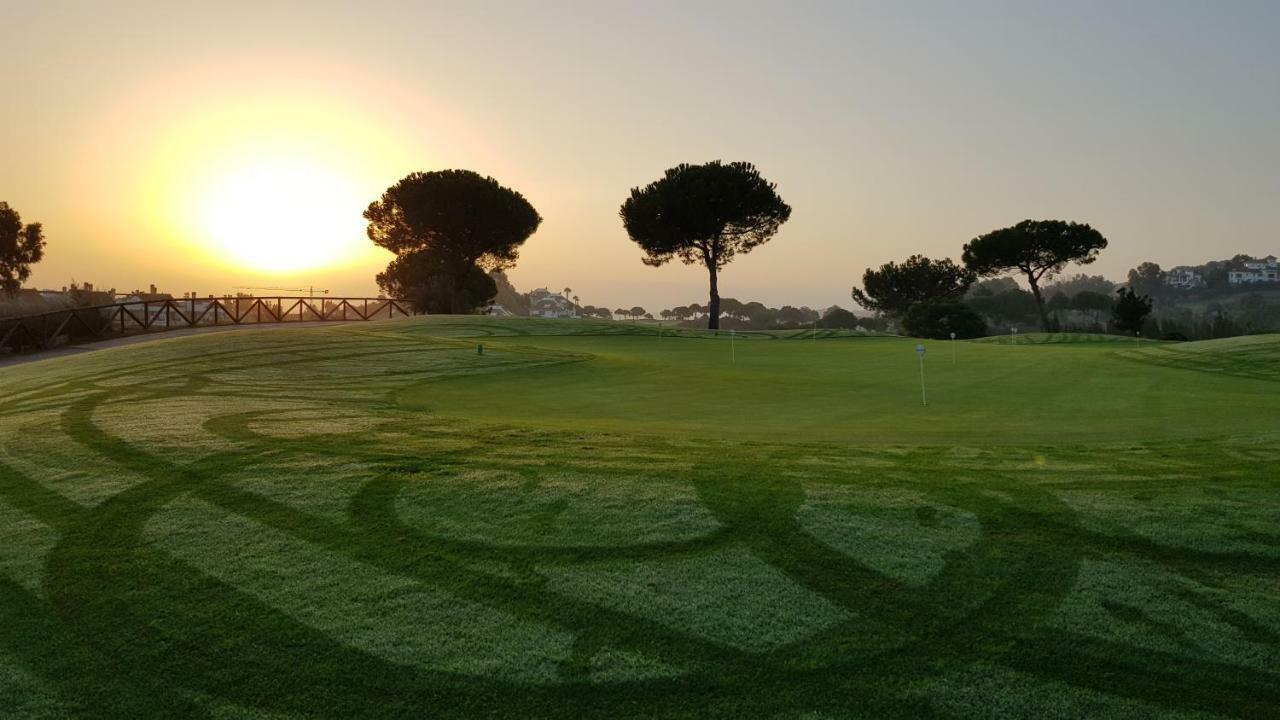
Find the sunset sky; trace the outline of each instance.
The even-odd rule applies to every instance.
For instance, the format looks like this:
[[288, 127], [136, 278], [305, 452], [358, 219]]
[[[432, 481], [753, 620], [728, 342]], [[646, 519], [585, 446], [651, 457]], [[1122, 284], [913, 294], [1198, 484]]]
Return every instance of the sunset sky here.
[[584, 303], [659, 309], [706, 298], [705, 271], [678, 265], [649, 269], [623, 230], [616, 211], [631, 187], [652, 181], [672, 164], [720, 159], [753, 161], [795, 211], [773, 242], [737, 259], [721, 276], [722, 295], [772, 304], [851, 305], [849, 290], [867, 266], [917, 253], [958, 258], [961, 245], [975, 235], [1031, 217], [1089, 221], [1112, 243], [1090, 271], [1117, 278], [1146, 258], [1168, 266], [1244, 253], [1280, 253], [1280, 2], [837, 3], [378, 2], [120, 3], [1, 0], [4, 112], [0, 114], [0, 198], [45, 227], [49, 249], [31, 284], [58, 288], [74, 278], [126, 290], [154, 283], [171, 292], [223, 293], [241, 286], [321, 286], [351, 296], [377, 293], [373, 278], [390, 256], [366, 240], [361, 212], [384, 188], [412, 170], [474, 169], [524, 193], [545, 219], [511, 275], [519, 289], [571, 287]]

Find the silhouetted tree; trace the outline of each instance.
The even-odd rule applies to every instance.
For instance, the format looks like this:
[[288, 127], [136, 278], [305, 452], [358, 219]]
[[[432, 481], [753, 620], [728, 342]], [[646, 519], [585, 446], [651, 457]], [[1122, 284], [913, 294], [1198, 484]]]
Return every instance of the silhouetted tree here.
[[956, 333], [957, 338], [965, 339], [984, 336], [986, 332], [986, 324], [983, 318], [962, 302], [951, 300], [937, 300], [913, 304], [903, 316], [902, 325], [907, 334], [916, 337], [938, 339], [949, 339], [952, 332]]
[[1074, 276], [1057, 279], [1043, 288], [1043, 292], [1048, 296], [1052, 296], [1055, 291], [1061, 293], [1069, 298], [1073, 298], [1081, 292], [1088, 292], [1099, 293], [1109, 298], [1115, 291], [1117, 287], [1116, 283], [1100, 275], [1092, 276], [1078, 272]]
[[818, 319], [819, 315], [817, 312], [805, 307], [797, 308], [789, 305], [785, 305], [778, 310], [776, 319], [779, 323], [787, 325], [799, 325], [812, 323]]
[[1113, 310], [1113, 324], [1118, 330], [1135, 333], [1141, 331], [1147, 317], [1152, 311], [1152, 303], [1149, 297], [1136, 294], [1131, 288], [1122, 288], [1117, 293], [1118, 297]]
[[1047, 331], [1051, 329], [1051, 323], [1040, 288], [1040, 280], [1051, 278], [1071, 262], [1090, 264], [1107, 245], [1107, 238], [1087, 224], [1054, 220], [1025, 220], [1014, 226], [993, 231], [972, 240], [964, 246], [963, 260], [966, 267], [980, 276], [989, 276], [1014, 270], [1022, 272], [1027, 279], [1036, 303], [1043, 329]]
[[1065, 294], [1061, 292], [1055, 292], [1050, 297], [1046, 304], [1047, 309], [1055, 313], [1061, 311], [1071, 309], [1072, 305], [1072, 300]]
[[741, 319], [744, 304], [735, 298], [723, 298], [720, 302], [720, 313], [721, 317], [727, 317], [735, 319]]
[[[451, 276], [447, 258], [443, 258], [434, 250], [420, 250], [399, 255], [389, 263], [387, 270], [377, 275], [376, 279], [379, 286], [388, 296], [407, 299], [416, 312], [431, 313], [449, 313], [455, 311], [455, 279]], [[498, 293], [497, 283], [491, 275], [473, 265], [467, 270], [462, 287], [462, 301], [468, 309], [487, 305]]]
[[628, 312], [632, 320], [634, 320], [643, 317], [646, 313], [646, 311], [643, 307], [637, 306], [631, 308]]
[[1144, 262], [1128, 272], [1128, 285], [1135, 293], [1148, 296], [1157, 295], [1164, 287], [1165, 273], [1157, 263], [1151, 262]]
[[9, 206], [8, 202], [0, 202], [0, 292], [11, 298], [15, 296], [22, 285], [30, 276], [31, 266], [42, 259], [46, 243], [43, 234], [41, 223], [32, 223], [24, 225], [18, 212]]
[[743, 305], [740, 314], [752, 327], [761, 329], [766, 328], [773, 324], [777, 318], [778, 312], [776, 309], [770, 308], [757, 301], [752, 301]]
[[985, 292], [974, 293], [967, 298], [966, 302], [973, 309], [996, 323], [1012, 324], [1021, 322], [1036, 315], [1037, 308], [1034, 296], [1029, 292], [1015, 286], [1013, 289], [1003, 291], [993, 295]]
[[[439, 270], [448, 283], [450, 312], [463, 314], [475, 306], [468, 304], [466, 288], [473, 269], [494, 270], [513, 266], [518, 256], [518, 249], [538, 228], [542, 220], [533, 207], [520, 193], [502, 186], [495, 180], [467, 170], [445, 170], [410, 174], [386, 190], [380, 199], [370, 204], [364, 215], [368, 223], [367, 234], [374, 243], [401, 256], [427, 251], [431, 268]], [[405, 273], [415, 266], [416, 261], [406, 263]]]
[[824, 328], [853, 329], [857, 327], [859, 323], [858, 317], [848, 310], [835, 306], [831, 306], [823, 315], [818, 324]]
[[1072, 298], [1072, 309], [1089, 313], [1095, 321], [1099, 321], [1101, 313], [1111, 313], [1113, 302], [1111, 295], [1088, 291], [1081, 291]]
[[614, 309], [614, 314], [619, 317], [627, 317], [630, 312], [626, 309], [622, 308]]
[[970, 298], [977, 296], [992, 296], [997, 295], [1003, 292], [1020, 290], [1020, 287], [1014, 279], [1009, 277], [997, 277], [978, 281], [972, 286], [965, 297]]
[[717, 161], [701, 165], [682, 164], [666, 171], [663, 177], [643, 188], [634, 188], [619, 212], [629, 237], [645, 251], [644, 263], [657, 268], [676, 257], [686, 264], [702, 264], [709, 272], [708, 328], [719, 328], [720, 304], [717, 273], [739, 253], [746, 253], [771, 239], [790, 216], [791, 209], [779, 196], [774, 185], [763, 178], [752, 164], [743, 162], [724, 164]]
[[901, 264], [894, 262], [885, 263], [878, 269], [867, 268], [863, 276], [863, 288], [853, 288], [851, 293], [853, 300], [866, 309], [893, 315], [901, 314], [916, 303], [948, 299], [962, 296], [976, 280], [976, 275], [972, 270], [956, 264], [949, 259], [935, 260], [919, 255], [913, 255]]

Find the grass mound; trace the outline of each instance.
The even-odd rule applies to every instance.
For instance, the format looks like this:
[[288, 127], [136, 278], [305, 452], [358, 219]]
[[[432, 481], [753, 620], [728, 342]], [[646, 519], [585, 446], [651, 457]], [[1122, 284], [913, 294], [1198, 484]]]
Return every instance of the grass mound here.
[[919, 406], [915, 340], [838, 337], [802, 343], [650, 335], [642, 325], [436, 317], [335, 327], [258, 330], [159, 341], [12, 367], [0, 373], [0, 710], [4, 718], [945, 717], [1275, 717], [1280, 711], [1279, 402], [1272, 379], [1244, 373], [1274, 352], [1277, 339], [1130, 349], [1107, 344], [1016, 348], [981, 344], [928, 343], [929, 407]]
[[1029, 345], [1050, 344], [1079, 344], [1122, 343], [1136, 345], [1161, 344], [1166, 341], [1140, 339], [1133, 336], [1097, 333], [1056, 332], [1058, 333], [1031, 332], [1027, 333], [1019, 333], [1015, 336], [1010, 334], [989, 336], [975, 339], [969, 342], [989, 344]]
[[1268, 380], [1280, 380], [1280, 335], [1258, 335], [1178, 344], [1125, 352], [1121, 355], [1127, 358], [1168, 367], [1192, 370], [1208, 373], [1212, 375], [1225, 374]]

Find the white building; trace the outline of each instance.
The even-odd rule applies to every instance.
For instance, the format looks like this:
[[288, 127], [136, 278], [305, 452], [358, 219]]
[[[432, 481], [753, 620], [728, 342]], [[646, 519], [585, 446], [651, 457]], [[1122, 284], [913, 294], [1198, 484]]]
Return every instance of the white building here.
[[1200, 273], [1189, 267], [1181, 266], [1169, 270], [1165, 275], [1164, 281], [1167, 286], [1180, 289], [1192, 289], [1204, 286], [1205, 282]]
[[529, 316], [534, 317], [559, 318], [579, 318], [578, 308], [563, 294], [550, 292], [547, 288], [539, 288], [529, 293], [530, 307]]
[[1275, 257], [1269, 257], [1263, 260], [1244, 263], [1245, 270], [1235, 271], [1230, 271], [1228, 275], [1229, 283], [1233, 285], [1264, 283], [1275, 283], [1280, 282], [1280, 264]]

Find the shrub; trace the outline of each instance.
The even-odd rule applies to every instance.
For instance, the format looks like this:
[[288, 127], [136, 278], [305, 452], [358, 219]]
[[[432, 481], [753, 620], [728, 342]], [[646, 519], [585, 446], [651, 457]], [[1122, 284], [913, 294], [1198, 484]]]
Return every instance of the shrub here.
[[904, 330], [910, 335], [916, 337], [938, 339], [947, 339], [953, 331], [957, 337], [964, 339], [984, 336], [986, 332], [986, 324], [982, 317], [964, 303], [953, 301], [935, 301], [914, 304], [905, 314], [902, 322]]

